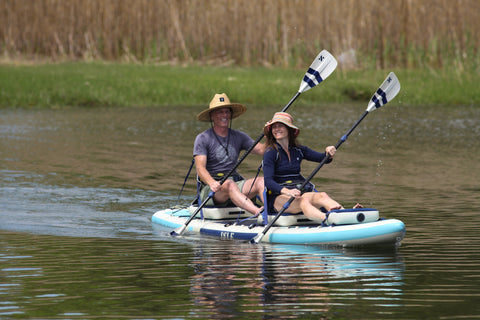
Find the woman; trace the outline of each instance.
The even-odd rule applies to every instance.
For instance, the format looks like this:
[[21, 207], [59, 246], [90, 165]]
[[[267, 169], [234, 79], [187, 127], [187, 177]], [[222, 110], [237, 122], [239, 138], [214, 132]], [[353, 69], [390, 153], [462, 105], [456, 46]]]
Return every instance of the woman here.
[[[335, 146], [327, 146], [324, 154], [313, 150], [305, 146], [299, 145], [296, 139], [299, 133], [299, 129], [293, 125], [293, 119], [290, 114], [283, 112], [277, 112], [274, 116], [271, 121], [267, 122], [264, 128], [266, 138], [265, 151], [263, 161], [264, 181], [269, 193], [267, 202], [269, 209], [274, 208], [277, 212], [281, 210], [283, 205], [293, 196], [295, 198], [285, 212], [293, 214], [303, 212], [309, 219], [316, 220], [324, 220], [326, 216], [322, 208], [328, 212], [335, 209], [344, 209], [341, 205], [330, 197], [324, 192], [313, 192], [313, 185], [307, 186], [306, 192], [302, 194], [295, 184], [300, 184], [306, 180], [301, 174], [301, 161], [304, 159], [311, 161], [320, 162], [329, 154], [330, 158], [327, 163], [331, 162], [336, 150]], [[361, 204], [357, 204], [354, 208], [362, 208]]]

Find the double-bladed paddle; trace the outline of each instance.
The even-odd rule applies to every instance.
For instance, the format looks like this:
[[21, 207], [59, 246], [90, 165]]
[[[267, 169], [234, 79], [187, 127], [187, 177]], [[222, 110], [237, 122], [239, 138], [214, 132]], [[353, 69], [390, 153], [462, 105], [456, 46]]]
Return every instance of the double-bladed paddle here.
[[[298, 91], [295, 95], [282, 110], [284, 113], [298, 97], [302, 93], [316, 86], [328, 77], [335, 69], [337, 65], [336, 59], [326, 50], [322, 50], [317, 56], [310, 66], [302, 80]], [[185, 230], [188, 225], [195, 217], [198, 213], [215, 194], [213, 191], [210, 191], [207, 197], [183, 225], [170, 233], [173, 236], [181, 235]], [[219, 181], [221, 186], [237, 168], [240, 164], [259, 142], [264, 136], [263, 131], [262, 133], [247, 151], [242, 156], [231, 170]]]
[[[346, 141], [348, 137], [359, 124], [370, 112], [379, 108], [389, 102], [397, 95], [400, 90], [400, 83], [395, 75], [392, 71], [374, 94], [370, 100], [366, 110], [362, 116], [357, 121], [344, 136], [343, 135], [334, 148], [338, 149], [342, 143]], [[271, 227], [288, 208], [295, 198], [293, 195], [283, 206], [282, 208], [267, 225], [262, 232], [249, 241], [252, 243], [259, 243]], [[306, 179], [299, 188], [301, 192], [313, 177], [330, 158], [328, 154], [326, 156]]]

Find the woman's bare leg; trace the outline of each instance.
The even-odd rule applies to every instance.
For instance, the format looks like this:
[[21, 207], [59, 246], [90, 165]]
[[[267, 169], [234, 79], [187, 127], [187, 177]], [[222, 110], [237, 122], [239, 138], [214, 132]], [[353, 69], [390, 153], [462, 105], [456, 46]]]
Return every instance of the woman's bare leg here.
[[331, 198], [330, 197], [327, 193], [323, 192], [311, 192], [304, 194], [307, 195], [311, 195], [311, 201], [310, 201], [312, 205], [318, 208], [324, 207], [327, 211], [330, 211], [336, 209], [343, 209], [343, 206], [336, 201]]
[[[301, 198], [295, 199], [285, 211], [285, 212], [294, 214], [302, 212], [310, 219], [317, 220], [322, 220], [326, 218], [325, 214], [319, 209], [323, 207], [328, 211], [335, 209], [339, 209], [343, 208], [340, 204], [331, 198], [324, 192], [309, 192], [304, 194], [303, 194]], [[283, 205], [288, 201], [290, 197], [285, 195], [281, 195], [276, 198], [275, 203], [275, 208], [278, 212], [281, 210]]]

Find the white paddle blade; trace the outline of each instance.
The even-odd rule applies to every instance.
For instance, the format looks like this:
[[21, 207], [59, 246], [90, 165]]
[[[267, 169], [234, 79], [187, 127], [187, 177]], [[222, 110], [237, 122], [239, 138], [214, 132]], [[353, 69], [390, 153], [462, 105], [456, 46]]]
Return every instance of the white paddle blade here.
[[387, 103], [393, 99], [397, 95], [401, 88], [400, 83], [396, 75], [392, 71], [387, 77], [378, 90], [374, 94], [371, 99], [368, 105], [367, 110], [369, 112], [379, 108]]
[[315, 59], [312, 63], [304, 77], [300, 85], [298, 93], [302, 93], [314, 87], [324, 80], [334, 71], [338, 64], [336, 59], [326, 50], [322, 50]]
[[264, 235], [262, 234], [264, 233], [260, 233], [258, 234], [254, 237], [254, 238], [250, 240], [250, 243], [255, 244], [256, 244], [260, 243]]
[[186, 228], [186, 225], [182, 225], [182, 226], [170, 232], [170, 235], [173, 236], [178, 236], [183, 234]]

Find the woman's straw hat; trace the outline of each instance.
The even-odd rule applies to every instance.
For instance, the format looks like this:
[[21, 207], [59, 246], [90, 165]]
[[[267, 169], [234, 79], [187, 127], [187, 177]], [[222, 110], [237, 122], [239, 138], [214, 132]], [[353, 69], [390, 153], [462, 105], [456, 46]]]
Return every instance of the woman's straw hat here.
[[275, 113], [272, 119], [265, 124], [264, 129], [265, 134], [269, 133], [271, 130], [271, 126], [275, 123], [279, 122], [284, 124], [289, 127], [295, 130], [295, 137], [297, 137], [300, 131], [294, 124], [293, 126], [293, 117], [289, 114], [285, 112], [279, 112]]
[[228, 96], [224, 93], [220, 94], [216, 94], [213, 98], [210, 103], [209, 108], [203, 111], [197, 115], [197, 120], [205, 122], [210, 122], [210, 112], [216, 109], [220, 108], [227, 107], [231, 108], [232, 112], [232, 119], [237, 117], [241, 115], [246, 112], [246, 107], [240, 104], [230, 103]]

